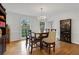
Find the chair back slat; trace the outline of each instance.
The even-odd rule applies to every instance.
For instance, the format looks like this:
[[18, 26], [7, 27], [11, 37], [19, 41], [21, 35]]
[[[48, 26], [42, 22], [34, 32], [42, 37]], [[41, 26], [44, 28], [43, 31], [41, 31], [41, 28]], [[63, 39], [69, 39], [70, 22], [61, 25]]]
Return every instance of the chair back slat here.
[[39, 35], [43, 38], [47, 38], [48, 36], [48, 32], [44, 33], [42, 33]]

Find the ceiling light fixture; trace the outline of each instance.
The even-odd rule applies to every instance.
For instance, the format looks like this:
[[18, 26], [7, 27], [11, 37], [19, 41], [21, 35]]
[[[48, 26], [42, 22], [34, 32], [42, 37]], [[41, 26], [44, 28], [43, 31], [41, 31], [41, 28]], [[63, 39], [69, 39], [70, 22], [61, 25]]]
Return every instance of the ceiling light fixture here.
[[46, 16], [43, 15], [43, 8], [41, 8], [41, 13], [40, 20], [43, 21], [46, 19]]

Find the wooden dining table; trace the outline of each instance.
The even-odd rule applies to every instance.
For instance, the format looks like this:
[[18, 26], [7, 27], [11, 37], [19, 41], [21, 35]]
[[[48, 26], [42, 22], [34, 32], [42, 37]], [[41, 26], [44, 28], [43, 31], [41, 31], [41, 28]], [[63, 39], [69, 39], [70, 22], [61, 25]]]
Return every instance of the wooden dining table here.
[[40, 36], [37, 38], [40, 42], [40, 49], [42, 49], [42, 42], [43, 38], [49, 37], [48, 36], [48, 32], [40, 33], [42, 32], [38, 33], [35, 33], [35, 36], [38, 35]]

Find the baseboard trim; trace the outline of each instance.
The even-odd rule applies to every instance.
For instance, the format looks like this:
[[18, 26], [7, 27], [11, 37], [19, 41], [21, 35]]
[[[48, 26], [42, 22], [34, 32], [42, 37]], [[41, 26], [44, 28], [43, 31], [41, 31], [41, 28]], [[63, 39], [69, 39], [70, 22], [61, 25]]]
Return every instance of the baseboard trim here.
[[26, 39], [22, 39], [22, 40], [10, 41], [10, 43], [17, 42], [25, 40]]

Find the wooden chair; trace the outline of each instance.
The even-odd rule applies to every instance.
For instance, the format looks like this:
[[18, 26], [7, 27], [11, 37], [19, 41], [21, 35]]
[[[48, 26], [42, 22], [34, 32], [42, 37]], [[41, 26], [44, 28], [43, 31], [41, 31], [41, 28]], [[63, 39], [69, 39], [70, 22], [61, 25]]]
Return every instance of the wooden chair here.
[[30, 37], [30, 41], [31, 51], [31, 55], [32, 53], [33, 48], [37, 48], [38, 46], [38, 44], [37, 43], [41, 41], [39, 40], [40, 38], [36, 36], [37, 35], [33, 32], [32, 31]]
[[28, 35], [26, 35], [26, 48], [28, 43], [29, 39], [30, 41], [31, 32], [33, 31], [29, 30]]
[[40, 49], [44, 48], [43, 47], [42, 42], [43, 38], [47, 38], [48, 36], [48, 32], [44, 32], [46, 33], [41, 33], [40, 36]]
[[42, 43], [43, 41], [43, 47], [45, 43], [47, 48], [48, 46], [49, 50], [49, 55], [50, 53], [50, 49], [52, 48], [51, 45], [53, 45], [53, 50], [55, 53], [55, 43], [56, 35], [56, 31], [50, 31], [47, 38], [43, 38]]

